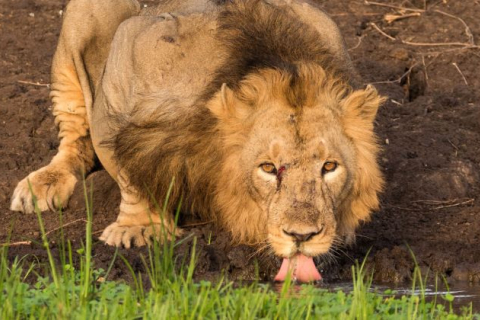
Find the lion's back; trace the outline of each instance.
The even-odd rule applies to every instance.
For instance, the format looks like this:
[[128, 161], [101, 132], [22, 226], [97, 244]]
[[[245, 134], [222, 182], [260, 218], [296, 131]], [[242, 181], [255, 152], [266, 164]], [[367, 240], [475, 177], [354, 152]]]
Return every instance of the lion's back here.
[[213, 73], [220, 63], [222, 50], [216, 45], [217, 41], [214, 36], [215, 24], [214, 13], [199, 13], [176, 16], [167, 13], [157, 16], [139, 16], [131, 18], [121, 24], [116, 33], [101, 84], [103, 92], [109, 100], [114, 101], [113, 105], [117, 112], [130, 113], [134, 107], [152, 111], [161, 105], [165, 105], [165, 101], [179, 101], [182, 106], [187, 106], [192, 104], [210, 80]]

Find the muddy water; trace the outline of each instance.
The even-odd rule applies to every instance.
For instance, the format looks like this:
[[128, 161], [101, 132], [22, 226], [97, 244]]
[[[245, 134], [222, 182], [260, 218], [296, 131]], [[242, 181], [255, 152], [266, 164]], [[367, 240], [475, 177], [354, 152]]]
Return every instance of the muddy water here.
[[[463, 308], [472, 306], [473, 313], [480, 313], [480, 284], [471, 284], [467, 282], [455, 282], [454, 284], [448, 285], [448, 287], [443, 284], [433, 285], [427, 285], [425, 289], [426, 301], [432, 301], [436, 300], [436, 304], [443, 304], [448, 310], [449, 306], [449, 302], [444, 298], [449, 292], [454, 298], [452, 305], [455, 311], [460, 312]], [[416, 295], [421, 295], [421, 290], [417, 288], [413, 290], [411, 286], [407, 285], [401, 286], [397, 286], [378, 284], [372, 284], [370, 291], [382, 294], [389, 291], [394, 291], [388, 294], [388, 296], [394, 295], [398, 297]], [[316, 286], [322, 289], [327, 289], [330, 291], [336, 291], [341, 290], [345, 292], [350, 292], [353, 290], [353, 286], [351, 282], [333, 282], [331, 283], [321, 283]], [[282, 285], [276, 282], [273, 286], [274, 290], [280, 292]], [[299, 285], [297, 289], [301, 289]]]
[[[468, 307], [472, 305], [473, 312], [480, 313], [480, 285], [478, 284], [474, 285], [467, 282], [459, 282], [448, 286], [449, 287], [441, 286], [436, 288], [434, 285], [428, 285], [425, 290], [425, 294], [428, 300], [432, 300], [437, 298], [437, 302], [448, 306], [448, 302], [444, 299], [445, 295], [449, 293], [455, 297], [451, 305], [455, 308], [453, 309], [459, 310], [463, 307]], [[412, 290], [411, 288], [403, 287], [391, 288], [384, 286], [374, 287], [381, 292], [387, 289], [393, 289], [400, 295], [419, 295], [421, 294], [420, 290]]]
[[[446, 288], [445, 286], [439, 287], [432, 285], [426, 286], [425, 293], [427, 300], [432, 300], [436, 298], [436, 301], [445, 305], [448, 307], [448, 303], [444, 298], [446, 294], [450, 293], [454, 298], [452, 305], [455, 310], [460, 310], [464, 307], [472, 306], [473, 312], [480, 313], [480, 285], [473, 285], [467, 282], [459, 282]], [[400, 295], [419, 295], [421, 294], [420, 290], [413, 290], [410, 288], [402, 287], [393, 289]]]

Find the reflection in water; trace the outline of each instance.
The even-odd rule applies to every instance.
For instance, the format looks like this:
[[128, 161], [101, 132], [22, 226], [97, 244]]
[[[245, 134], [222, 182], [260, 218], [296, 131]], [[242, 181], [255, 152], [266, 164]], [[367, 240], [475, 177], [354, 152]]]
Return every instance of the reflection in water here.
[[[437, 304], [442, 304], [448, 306], [449, 302], [443, 298], [448, 294], [452, 295], [454, 298], [452, 305], [455, 310], [459, 310], [463, 307], [468, 307], [472, 305], [474, 314], [480, 312], [480, 284], [475, 285], [467, 282], [456, 282], [448, 287], [442, 284], [436, 287], [433, 285], [427, 285], [424, 291], [427, 301], [430, 301], [436, 299]], [[387, 291], [395, 291], [388, 294], [388, 296], [394, 295], [399, 297], [402, 296], [421, 295], [421, 291], [418, 287], [414, 290], [407, 285], [401, 286], [396, 286], [376, 284], [372, 284], [370, 291], [381, 294]], [[329, 291], [336, 291], [341, 290], [347, 293], [353, 291], [353, 286], [351, 282], [334, 282], [328, 283], [324, 282], [316, 285], [319, 289], [325, 289]], [[277, 292], [281, 292], [283, 283], [273, 283], [273, 289]], [[302, 285], [292, 284], [293, 292], [300, 292]]]

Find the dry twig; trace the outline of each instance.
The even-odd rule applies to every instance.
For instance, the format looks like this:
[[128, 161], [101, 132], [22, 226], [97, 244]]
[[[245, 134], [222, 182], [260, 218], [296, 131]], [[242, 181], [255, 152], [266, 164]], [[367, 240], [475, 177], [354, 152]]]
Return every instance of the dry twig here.
[[408, 211], [414, 211], [419, 212], [417, 211], [434, 210], [438, 210], [470, 204], [476, 200], [473, 198], [467, 198], [465, 199], [440, 200], [418, 200], [412, 201], [412, 203], [429, 206], [436, 206], [432, 208], [410, 208], [395, 206], [388, 206], [389, 208], [393, 208]]
[[422, 59], [422, 64], [424, 68], [425, 77], [426, 83], [427, 81], [427, 85], [428, 87], [428, 82], [429, 78], [427, 70], [427, 65], [425, 63], [425, 55], [423, 54], [421, 55]]
[[364, 3], [367, 5], [371, 5], [385, 7], [391, 8], [403, 11], [419, 12], [420, 13], [425, 12], [425, 10], [421, 9], [409, 8], [393, 5], [381, 3], [370, 1], [365, 0]]
[[400, 15], [391, 14], [387, 14], [384, 16], [384, 20], [386, 20], [389, 24], [395, 21], [412, 17], [422, 16], [420, 12], [413, 12], [415, 13]]
[[398, 206], [391, 205], [387, 205], [386, 208], [401, 209], [399, 210], [407, 211], [411, 211], [415, 212], [422, 211], [421, 209], [415, 208], [410, 208]]
[[[351, 16], [351, 13], [349, 12], [345, 12], [343, 13], [333, 13], [328, 15], [332, 17], [345, 16]], [[363, 13], [359, 14], [362, 16], [378, 16], [382, 15], [382, 13], [376, 12], [365, 12], [367, 13]]]
[[473, 198], [465, 198], [463, 199], [439, 200], [421, 200], [411, 201], [414, 203], [418, 203], [426, 205], [434, 205], [437, 206], [429, 209], [430, 210], [437, 210], [441, 209], [454, 207], [473, 203], [476, 200]]
[[431, 43], [417, 42], [413, 42], [402, 40], [400, 41], [404, 44], [415, 46], [431, 47], [440, 46], [460, 46], [466, 49], [473, 48], [479, 48], [479, 46], [468, 44], [470, 43], [454, 42], [449, 42], [443, 43], [439, 42]]
[[0, 245], [2, 247], [9, 247], [25, 245], [29, 245], [33, 242], [29, 241], [19, 241], [21, 242], [8, 243], [4, 243]]
[[402, 76], [397, 79], [393, 80], [382, 81], [376, 82], [371, 82], [371, 84], [380, 84], [397, 83], [401, 83], [402, 80], [412, 72], [413, 68], [417, 66], [417, 63], [416, 63], [412, 65]]
[[[443, 200], [433, 200], [429, 199], [425, 200], [421, 199], [420, 200], [416, 200], [410, 201], [413, 203], [418, 203], [428, 205], [437, 205], [441, 204], [443, 205], [448, 204], [457, 203], [459, 199], [456, 198], [455, 199]], [[468, 200], [471, 198], [466, 198], [468, 199], [461, 199], [459, 200], [465, 201], [463, 200]]]
[[473, 35], [470, 28], [462, 18], [458, 17], [448, 13], [444, 12], [440, 10], [435, 10], [433, 11], [443, 15], [459, 20], [465, 27], [465, 32], [467, 35], [469, 39], [469, 43], [473, 46], [476, 46], [475, 43]]
[[[73, 221], [72, 221], [62, 225], [49, 231], [45, 233], [45, 237], [46, 236], [60, 229], [82, 221], [86, 223], [88, 221], [84, 219], [78, 219]], [[32, 243], [32, 241], [20, 241], [18, 242], [8, 243], [4, 243], [0, 245], [0, 246], [4, 247], [8, 247], [24, 245], [31, 245]]]
[[441, 209], [455, 207], [469, 204], [473, 203], [475, 199], [472, 198], [465, 201], [452, 204], [448, 205], [436, 206], [438, 207], [431, 208], [431, 210], [439, 210]]
[[403, 104], [393, 99], [390, 99], [392, 103], [397, 104], [395, 105], [403, 106]]
[[84, 219], [78, 219], [67, 223], [63, 225], [53, 229], [45, 233], [45, 236], [48, 235], [53, 232], [65, 227], [69, 226], [78, 222], [83, 222], [87, 223], [88, 221]]
[[379, 28], [375, 23], [371, 22], [370, 25], [374, 27], [379, 33], [388, 38], [391, 40], [395, 41], [396, 39], [393, 37], [389, 35]]
[[459, 156], [458, 155], [458, 150], [459, 150], [457, 146], [450, 141], [451, 140], [447, 138], [447, 140], [452, 146], [455, 150], [455, 157]]
[[453, 63], [451, 64], [455, 67], [462, 77], [465, 84], [468, 86], [468, 83], [464, 75], [458, 66], [454, 61]]
[[357, 36], [358, 40], [357, 44], [353, 47], [348, 49], [348, 51], [354, 50], [354, 49], [358, 48], [361, 44], [363, 39], [366, 35], [367, 34], [363, 34], [359, 37], [358, 38]]
[[50, 86], [50, 84], [46, 84], [38, 82], [34, 82], [19, 80], [17, 80], [18, 83], [28, 85], [43, 87], [45, 87], [49, 88]]

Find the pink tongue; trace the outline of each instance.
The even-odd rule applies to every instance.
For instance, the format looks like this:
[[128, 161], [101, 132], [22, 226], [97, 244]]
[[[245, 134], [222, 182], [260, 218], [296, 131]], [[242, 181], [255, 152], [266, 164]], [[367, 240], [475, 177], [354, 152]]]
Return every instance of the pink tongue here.
[[292, 259], [284, 258], [282, 264], [278, 273], [275, 277], [274, 281], [284, 281], [290, 271], [292, 280], [295, 280], [304, 283], [308, 282], [321, 280], [322, 277], [316, 268], [312, 257], [307, 257], [302, 254], [296, 254]]

